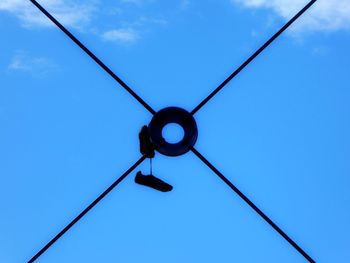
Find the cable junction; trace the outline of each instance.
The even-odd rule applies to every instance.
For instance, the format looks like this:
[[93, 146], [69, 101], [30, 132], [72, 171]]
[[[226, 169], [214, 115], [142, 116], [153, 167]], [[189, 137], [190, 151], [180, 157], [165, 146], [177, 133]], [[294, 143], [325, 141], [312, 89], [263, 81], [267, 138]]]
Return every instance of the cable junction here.
[[[212, 164], [200, 153], [193, 147], [197, 139], [197, 127], [193, 116], [247, 66], [256, 58], [318, 0], [312, 0], [293, 17], [252, 55], [240, 66], [197, 106], [190, 112], [184, 110], [176, 107], [170, 107], [157, 112], [150, 106], [139, 96], [107, 66], [80, 41], [35, 0], [29, 0], [48, 18], [77, 45], [132, 96], [147, 110], [154, 116], [150, 124], [151, 128], [151, 138], [156, 142], [155, 149], [162, 154], [169, 156], [178, 156], [191, 151], [247, 204], [277, 232], [306, 259], [310, 263], [316, 262], [294, 241], [283, 231], [244, 194], [230, 181]], [[88, 206], [27, 262], [33, 263], [43, 254], [69, 230], [120, 183], [140, 164], [149, 156], [144, 155], [135, 163]], [[180, 124], [185, 131], [185, 138], [180, 143], [171, 145], [163, 141], [161, 135], [161, 127], [170, 122], [174, 122]], [[152, 160], [150, 160], [152, 170]]]

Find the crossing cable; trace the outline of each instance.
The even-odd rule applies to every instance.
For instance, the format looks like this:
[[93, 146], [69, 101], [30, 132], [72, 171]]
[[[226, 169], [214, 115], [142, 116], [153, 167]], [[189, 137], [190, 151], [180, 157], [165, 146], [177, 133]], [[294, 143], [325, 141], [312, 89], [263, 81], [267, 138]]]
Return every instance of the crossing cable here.
[[307, 260], [311, 263], [315, 263], [315, 261], [298, 245], [282, 230], [264, 213], [245, 195], [229, 180], [217, 169], [200, 153], [193, 147], [192, 146], [191, 150], [194, 154], [212, 170], [219, 178], [223, 181], [245, 202], [259, 215], [287, 241], [291, 245]]
[[108, 194], [121, 182], [140, 164], [147, 158], [144, 154], [135, 164], [134, 164], [121, 176], [113, 183], [101, 194], [89, 205], [75, 218], [65, 227], [52, 239], [38, 252], [28, 261], [28, 263], [32, 263], [34, 262], [44, 253], [60, 238], [72, 227], [83, 217], [96, 205]]
[[139, 96], [123, 81], [107, 66], [95, 55], [80, 41], [67, 29], [57, 20], [44, 8], [36, 1], [34, 0], [28, 0], [31, 2], [47, 17], [62, 31], [74, 42], [89, 56], [104, 70], [115, 80], [130, 94], [141, 104], [153, 115], [156, 113], [154, 109], [149, 105]]
[[318, 0], [312, 0], [291, 19], [277, 32], [265, 43], [252, 55], [240, 66], [226, 79], [211, 93], [191, 111], [192, 116], [193, 115], [200, 109], [220, 91], [235, 77], [247, 66], [275, 40], [290, 26], [305, 12]]

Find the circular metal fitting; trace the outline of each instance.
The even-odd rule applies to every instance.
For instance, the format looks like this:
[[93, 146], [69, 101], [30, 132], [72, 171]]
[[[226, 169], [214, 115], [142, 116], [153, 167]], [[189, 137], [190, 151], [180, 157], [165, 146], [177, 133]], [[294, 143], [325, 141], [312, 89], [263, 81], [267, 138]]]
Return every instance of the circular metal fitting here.
[[[188, 152], [191, 147], [195, 145], [198, 135], [198, 131], [197, 126], [195, 120], [191, 114], [185, 110], [181, 108], [175, 107], [168, 107], [161, 110], [154, 115], [149, 125], [150, 137], [153, 144], [156, 150], [160, 153], [169, 156], [179, 156], [184, 154]], [[167, 142], [162, 135], [162, 131], [165, 126], [170, 123], [175, 123], [179, 125], [183, 128], [184, 132], [184, 136], [182, 140], [175, 144]]]

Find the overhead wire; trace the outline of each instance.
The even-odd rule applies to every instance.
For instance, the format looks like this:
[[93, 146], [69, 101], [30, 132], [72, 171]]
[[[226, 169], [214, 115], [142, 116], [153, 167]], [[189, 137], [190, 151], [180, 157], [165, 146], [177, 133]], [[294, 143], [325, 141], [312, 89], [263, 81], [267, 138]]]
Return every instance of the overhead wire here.
[[81, 219], [95, 206], [107, 195], [120, 183], [140, 164], [147, 158], [144, 154], [136, 163], [135, 163], [124, 173], [115, 181], [102, 193], [91, 203], [77, 216], [67, 225], [53, 238], [42, 248], [28, 261], [28, 263], [32, 263], [34, 262], [44, 253], [58, 240], [71, 228]]
[[229, 180], [212, 164], [199, 152], [193, 147], [192, 146], [191, 151], [205, 164], [227, 185], [245, 202], [260, 216], [275, 230], [304, 257], [306, 259], [311, 263], [315, 262], [298, 244], [294, 241], [280, 228], [261, 210], [245, 195]]
[[75, 43], [91, 58], [105, 71], [116, 81], [130, 94], [145, 108], [153, 115], [156, 113], [154, 109], [148, 104], [138, 95], [122, 80], [107, 66], [95, 55], [79, 40], [67, 29], [56, 19], [42, 6], [36, 1], [34, 0], [28, 0], [31, 2], [48, 18], [62, 31]]
[[303, 14], [318, 0], [312, 0], [293, 17], [278, 31], [266, 42], [254, 53], [245, 61], [227, 78], [213, 91], [202, 101], [191, 111], [192, 116], [196, 113], [207, 103], [220, 91], [235, 77], [247, 66], [259, 55], [272, 43]]

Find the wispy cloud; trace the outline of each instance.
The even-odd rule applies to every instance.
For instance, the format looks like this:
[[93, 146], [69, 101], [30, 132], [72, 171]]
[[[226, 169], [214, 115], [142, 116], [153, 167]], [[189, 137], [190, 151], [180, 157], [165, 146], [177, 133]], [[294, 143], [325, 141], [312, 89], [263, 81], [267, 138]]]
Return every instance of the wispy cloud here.
[[121, 26], [111, 30], [105, 31], [101, 34], [102, 39], [105, 41], [115, 42], [125, 44], [132, 44], [140, 40], [145, 33], [149, 31], [149, 28], [151, 28], [155, 25], [160, 26], [165, 26], [169, 23], [166, 19], [143, 16], [140, 16], [139, 18], [131, 22], [123, 22]]
[[17, 50], [19, 51], [16, 51], [9, 65], [8, 66], [8, 70], [11, 71], [27, 73], [36, 76], [43, 76], [55, 71], [59, 69], [58, 65], [49, 59], [45, 57], [39, 56], [32, 56], [30, 55], [26, 52], [22, 50]]
[[120, 29], [116, 29], [104, 32], [102, 35], [103, 40], [108, 41], [123, 43], [127, 43], [128, 44], [136, 42], [139, 38], [139, 34], [135, 29], [131, 28], [118, 28]]
[[[95, 9], [94, 5], [95, 1], [81, 1], [55, 0], [41, 0], [40, 3], [47, 9], [59, 20], [65, 25], [77, 28], [81, 28], [89, 22], [93, 13]], [[23, 26], [28, 27], [33, 27], [37, 26], [42, 27], [46, 27], [53, 26], [51, 22], [27, 0], [0, 0], [0, 11], [5, 11], [11, 13], [20, 19]]]
[[[350, 30], [350, 0], [318, 0], [310, 10], [292, 27], [295, 32], [308, 31], [323, 31], [330, 32], [340, 30]], [[289, 19], [305, 5], [310, 0], [230, 0], [234, 3], [243, 5], [249, 8], [261, 8], [270, 9], [286, 20]]]
[[[147, 4], [153, 4], [156, 0], [119, 0], [118, 3], [111, 3], [101, 6], [101, 0], [41, 0], [38, 2], [65, 26], [71, 27], [89, 32], [94, 33], [100, 37], [105, 41], [112, 42], [116, 42], [126, 44], [131, 44], [140, 40], [142, 35], [155, 25], [166, 25], [167, 21], [162, 18], [141, 15], [136, 19], [130, 20], [130, 12], [133, 17], [134, 5], [138, 6], [138, 12], [143, 12], [143, 6]], [[28, 0], [0, 0], [0, 12], [8, 12], [15, 16], [21, 21], [21, 25], [27, 28], [46, 27], [54, 27], [54, 24], [47, 18]], [[104, 15], [106, 21], [110, 21], [112, 16], [118, 16], [117, 26], [107, 29], [103, 29], [103, 25], [99, 24], [92, 26], [92, 19], [103, 18]]]

